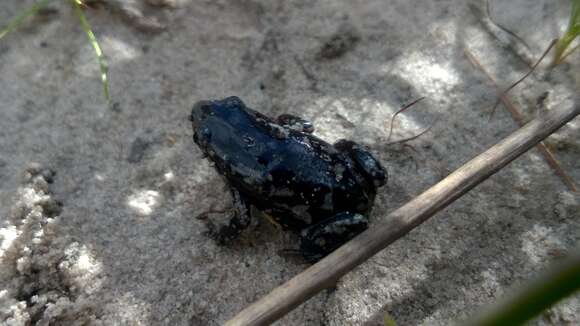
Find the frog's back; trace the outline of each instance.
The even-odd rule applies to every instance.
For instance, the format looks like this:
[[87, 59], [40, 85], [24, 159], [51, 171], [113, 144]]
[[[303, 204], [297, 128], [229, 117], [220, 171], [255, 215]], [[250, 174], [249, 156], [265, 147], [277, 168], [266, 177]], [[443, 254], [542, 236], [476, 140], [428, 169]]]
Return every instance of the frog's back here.
[[299, 221], [293, 224], [298, 228], [329, 217], [339, 212], [351, 211], [366, 214], [372, 205], [376, 191], [354, 167], [354, 163], [350, 157], [317, 137], [278, 125], [271, 119], [235, 101], [214, 102], [197, 127], [196, 140], [215, 164], [216, 170], [225, 177], [231, 186], [235, 188], [260, 209], [292, 217]]
[[[338, 212], [350, 211], [366, 214], [374, 201], [375, 190], [357, 170], [353, 168], [354, 162], [344, 153], [335, 150], [333, 146], [311, 135], [287, 129], [288, 134], [282, 138], [261, 131], [253, 135], [256, 144], [253, 149], [243, 152], [241, 162], [251, 162], [256, 169], [248, 169], [243, 178], [236, 177], [229, 181], [233, 186], [252, 199], [254, 204], [263, 210], [272, 209], [275, 213], [289, 215], [297, 219], [306, 219], [306, 225], [332, 216]], [[242, 176], [244, 168], [237, 168]]]

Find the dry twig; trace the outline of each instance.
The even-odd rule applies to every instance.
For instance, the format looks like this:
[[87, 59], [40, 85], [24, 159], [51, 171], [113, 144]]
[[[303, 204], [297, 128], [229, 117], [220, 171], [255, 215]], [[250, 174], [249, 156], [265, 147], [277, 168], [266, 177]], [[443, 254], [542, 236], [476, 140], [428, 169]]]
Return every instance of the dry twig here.
[[403, 112], [415, 104], [423, 100], [426, 97], [421, 97], [403, 106], [397, 111], [395, 112], [391, 118], [390, 123], [389, 131], [387, 139], [387, 143], [389, 141], [392, 135], [394, 121], [398, 114], [402, 113]]
[[471, 3], [470, 2], [469, 7], [474, 15], [477, 17], [484, 28], [492, 36], [503, 46], [510, 49], [524, 62], [530, 67], [531, 67], [534, 61], [530, 48], [524, 40], [512, 31], [498, 23], [492, 18], [489, 0], [485, 2], [486, 9], [481, 7], [485, 4], [480, 3], [479, 4]]
[[498, 99], [496, 101], [490, 114], [490, 121], [496, 109], [504, 96], [512, 89], [524, 80], [532, 73], [533, 73], [539, 64], [545, 57], [556, 43], [557, 43], [558, 39], [553, 39], [550, 44], [543, 54], [541, 56], [525, 75], [523, 76], [502, 92]]

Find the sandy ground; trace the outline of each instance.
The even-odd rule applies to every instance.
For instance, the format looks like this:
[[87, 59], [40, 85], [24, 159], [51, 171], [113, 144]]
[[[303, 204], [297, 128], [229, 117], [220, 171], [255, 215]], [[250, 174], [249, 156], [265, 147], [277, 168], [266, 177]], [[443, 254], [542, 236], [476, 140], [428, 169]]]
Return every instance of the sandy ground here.
[[[370, 221], [379, 220], [518, 127], [503, 107], [487, 122], [496, 91], [483, 74], [469, 63], [463, 50], [472, 52], [504, 88], [527, 71], [526, 60], [539, 57], [551, 39], [558, 36], [567, 24], [569, 0], [492, 1], [492, 17], [521, 36], [530, 45], [529, 58], [494, 37], [486, 25], [481, 2], [456, 0], [393, 1], [217, 1], [183, 0], [171, 8], [159, 8], [132, 1], [113, 1], [85, 11], [109, 60], [112, 109], [104, 102], [94, 53], [71, 9], [64, 1], [57, 1], [46, 11], [0, 41], [0, 323], [7, 325], [49, 324], [158, 325], [218, 325], [307, 266], [278, 253], [281, 249], [296, 247], [296, 236], [280, 232], [260, 219], [230, 247], [221, 247], [204, 235], [205, 223], [193, 217], [210, 208], [227, 208], [231, 201], [224, 183], [194, 145], [187, 116], [194, 101], [236, 95], [265, 114], [293, 113], [314, 121], [317, 135], [331, 142], [344, 137], [368, 145], [390, 172], [389, 184], [381, 189]], [[534, 149], [399, 241], [342, 279], [335, 289], [321, 293], [285, 317], [279, 325], [380, 325], [387, 312], [401, 325], [447, 325], [474, 312], [574, 248], [580, 240], [580, 196], [568, 190]], [[552, 107], [572, 105], [572, 96], [580, 87], [580, 50], [549, 74], [544, 66], [511, 93], [527, 120]], [[580, 120], [576, 119], [548, 140], [565, 170], [580, 183]], [[548, 310], [533, 325], [571, 325], [580, 323], [580, 298], [572, 298]], [[432, 131], [405, 145], [387, 145], [388, 119], [402, 104], [425, 95], [426, 99], [396, 121], [393, 139], [407, 138], [434, 124]], [[0, 21], [3, 25], [32, 1], [1, 1]], [[210, 218], [223, 221], [227, 216], [214, 215]]]

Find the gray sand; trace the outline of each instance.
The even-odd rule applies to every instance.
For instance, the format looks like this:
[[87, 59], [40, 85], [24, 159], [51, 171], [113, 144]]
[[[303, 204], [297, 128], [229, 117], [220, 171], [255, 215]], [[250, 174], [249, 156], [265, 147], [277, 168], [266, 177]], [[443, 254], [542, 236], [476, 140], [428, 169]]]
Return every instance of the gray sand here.
[[[204, 235], [205, 223], [193, 217], [210, 208], [226, 208], [232, 203], [224, 183], [194, 145], [187, 116], [194, 101], [238, 95], [251, 107], [271, 116], [289, 112], [312, 120], [318, 136], [332, 143], [343, 137], [368, 145], [389, 171], [389, 184], [379, 190], [370, 226], [518, 127], [502, 106], [489, 123], [487, 119], [496, 94], [484, 75], [467, 61], [464, 48], [475, 54], [503, 88], [527, 72], [526, 60], [538, 58], [551, 39], [561, 34], [568, 21], [568, 0], [493, 1], [493, 18], [527, 40], [530, 57], [493, 37], [485, 23], [480, 1], [377, 1], [207, 1], [181, 0], [172, 8], [153, 7], [136, 1], [115, 0], [86, 13], [109, 60], [112, 110], [104, 102], [95, 55], [70, 7], [63, 0], [0, 41], [0, 323], [8, 325], [49, 324], [76, 325], [218, 325], [307, 266], [279, 254], [280, 249], [295, 248], [298, 239], [259, 219], [231, 247], [221, 247]], [[386, 312], [401, 325], [446, 325], [467, 316], [534, 275], [578, 244], [580, 237], [580, 196], [568, 190], [536, 151], [532, 150], [420, 227], [342, 279], [333, 290], [324, 291], [285, 317], [279, 325], [381, 325]], [[571, 105], [572, 96], [580, 87], [580, 50], [548, 75], [545, 66], [510, 93], [528, 120], [549, 108]], [[576, 119], [548, 140], [565, 170], [580, 183], [580, 119]], [[576, 296], [551, 309], [532, 324], [540, 325], [580, 324], [580, 298]], [[392, 140], [413, 136], [433, 124], [432, 131], [407, 144], [387, 145], [388, 120], [401, 105], [422, 96], [427, 98], [397, 119]], [[2, 25], [33, 1], [1, 1], [0, 18]], [[214, 214], [210, 218], [223, 222], [227, 215]], [[547, 92], [549, 96], [538, 106], [535, 102]]]

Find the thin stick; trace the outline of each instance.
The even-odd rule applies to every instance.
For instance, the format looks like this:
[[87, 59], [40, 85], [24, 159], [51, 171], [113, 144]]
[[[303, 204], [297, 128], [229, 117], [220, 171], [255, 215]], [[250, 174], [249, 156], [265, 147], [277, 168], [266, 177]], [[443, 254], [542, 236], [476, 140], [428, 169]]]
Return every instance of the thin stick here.
[[502, 96], [503, 97], [512, 89], [525, 79], [532, 73], [533, 73], [536, 68], [539, 64], [549, 52], [556, 43], [557, 43], [558, 39], [554, 39], [538, 60], [525, 75], [502, 92], [501, 95], [496, 101], [490, 114], [490, 121], [497, 107], [501, 101]]
[[433, 124], [418, 134], [416, 135], [405, 138], [390, 142], [386, 143], [386, 145], [392, 145], [396, 144], [403, 143], [414, 140], [420, 137], [431, 130], [434, 124]]
[[478, 18], [485, 31], [486, 31], [503, 46], [509, 49], [516, 54], [518, 58], [522, 60], [528, 67], [532, 66], [535, 60], [529, 47], [524, 40], [505, 27], [497, 23], [493, 18], [491, 14], [491, 10], [489, 1], [484, 1], [487, 3], [477, 2], [479, 3], [473, 2], [469, 3], [468, 6], [474, 16]]
[[248, 307], [225, 324], [230, 326], [251, 325], [266, 325], [275, 321], [323, 289], [334, 285], [338, 279], [398, 239], [402, 237], [496, 172], [572, 119], [580, 113], [580, 95], [576, 100], [574, 106], [557, 108], [535, 119], [522, 128], [519, 129], [502, 141], [470, 161], [441, 181], [405, 205], [390, 214], [375, 225], [309, 268]]
[[490, 21], [490, 22], [494, 24], [499, 28], [517, 40], [523, 44], [526, 49], [526, 50], [531, 51], [530, 47], [525, 40], [515, 33], [513, 32], [509, 29], [500, 24], [494, 20], [491, 14], [491, 9], [490, 0], [486, 1], [486, 14]]
[[403, 112], [415, 104], [423, 100], [426, 97], [421, 97], [403, 106], [396, 112], [395, 112], [391, 118], [390, 123], [390, 127], [387, 139], [387, 143], [390, 139], [392, 134], [393, 128], [393, 124], [395, 119], [397, 115]]
[[[578, 190], [572, 178], [568, 176], [559, 163], [552, 152], [547, 148], [543, 142], [541, 142], [536, 146], [548, 164], [562, 180], [571, 191], [578, 192]], [[520, 111], [510, 100], [505, 93], [499, 95], [501, 101], [508, 110], [515, 121], [521, 127], [525, 124], [523, 116]], [[466, 48], [464, 52], [472, 64], [483, 72], [495, 88], [499, 94], [501, 91], [495, 80], [487, 70], [483, 66], [477, 58]]]

